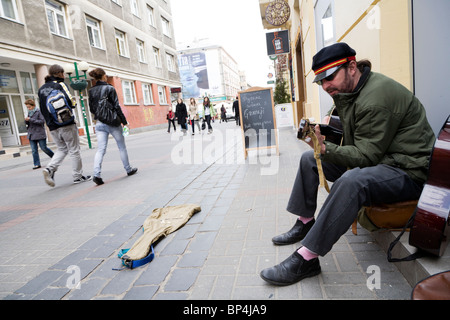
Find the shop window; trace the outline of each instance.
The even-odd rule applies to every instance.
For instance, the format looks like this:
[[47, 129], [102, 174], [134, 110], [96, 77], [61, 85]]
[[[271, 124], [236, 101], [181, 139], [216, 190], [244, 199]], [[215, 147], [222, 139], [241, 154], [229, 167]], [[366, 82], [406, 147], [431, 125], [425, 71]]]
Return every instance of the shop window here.
[[18, 81], [17, 80], [16, 76], [15, 71], [9, 70], [0, 69], [0, 93], [19, 93]]
[[325, 46], [331, 45], [334, 41], [334, 29], [333, 20], [332, 9], [331, 4], [330, 4], [325, 13], [321, 21], [322, 27], [322, 35], [324, 47]]

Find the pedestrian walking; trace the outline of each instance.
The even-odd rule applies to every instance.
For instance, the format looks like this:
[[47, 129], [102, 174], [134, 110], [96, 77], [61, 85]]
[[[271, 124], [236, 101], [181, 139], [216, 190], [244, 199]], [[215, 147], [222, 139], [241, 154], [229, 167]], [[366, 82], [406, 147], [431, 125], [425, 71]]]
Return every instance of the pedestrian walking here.
[[45, 153], [51, 158], [53, 157], [54, 153], [51, 149], [47, 147], [46, 138], [47, 138], [44, 125], [45, 125], [45, 120], [38, 107], [36, 107], [34, 99], [28, 99], [24, 102], [28, 110], [28, 114], [25, 119], [25, 123], [27, 127], [28, 138], [32, 152], [33, 161], [34, 165], [33, 170], [36, 169], [41, 168], [40, 159], [38, 148], [38, 144], [40, 146], [41, 150]]
[[181, 98], [180, 97], [177, 101], [175, 115], [183, 133], [186, 134], [187, 129], [187, 125], [186, 123], [188, 116], [187, 110], [186, 106]]
[[211, 134], [213, 130], [212, 126], [211, 125], [211, 120], [214, 116], [215, 118], [215, 110], [213, 106], [212, 106], [208, 97], [204, 97], [202, 107], [202, 116], [205, 120], [208, 127], [208, 134]]
[[194, 125], [195, 126], [196, 125], [198, 129], [199, 133], [201, 133], [201, 131], [199, 123], [199, 118], [196, 101], [195, 98], [190, 98], [189, 109], [188, 111], [190, 124], [192, 128], [192, 135], [196, 134], [195, 133]]
[[221, 110], [221, 118], [220, 122], [224, 121], [227, 122], [226, 113], [226, 109], [222, 103]]
[[49, 186], [54, 187], [55, 183], [54, 175], [65, 158], [68, 153], [72, 160], [72, 168], [73, 184], [81, 183], [92, 179], [92, 177], [83, 175], [81, 154], [80, 149], [78, 130], [73, 110], [77, 106], [75, 101], [64, 82], [64, 70], [60, 65], [56, 64], [49, 67], [49, 73], [45, 79], [45, 83], [38, 91], [40, 110], [45, 120], [57, 149], [47, 167], [43, 170], [44, 180]]
[[[274, 237], [272, 240], [275, 245], [287, 245], [302, 241], [302, 246], [286, 259], [279, 264], [261, 271], [260, 276], [269, 283], [277, 285], [289, 285], [320, 273], [321, 269], [318, 257], [325, 256], [339, 239], [349, 228], [356, 218], [361, 207], [375, 204], [396, 202], [419, 199], [427, 174], [430, 156], [435, 140], [435, 136], [427, 119], [425, 109], [413, 93], [397, 82], [381, 74], [371, 71], [371, 62], [366, 60], [356, 62], [356, 52], [345, 43], [341, 42], [321, 49], [313, 58], [312, 69], [315, 74], [314, 82], [318, 84], [332, 97], [343, 128], [344, 139], [341, 146], [324, 140], [318, 125], [313, 130], [318, 144], [325, 178], [334, 184], [315, 220], [314, 214], [317, 206], [317, 190], [320, 183], [318, 167], [313, 150], [305, 153], [301, 157], [298, 171], [287, 207], [287, 211], [297, 216], [295, 225], [287, 232]], [[314, 148], [314, 141], [309, 141], [309, 145]]]
[[239, 96], [236, 96], [236, 100], [233, 102], [232, 109], [235, 114], [236, 125], [240, 125], [240, 120], [239, 103]]
[[[111, 85], [107, 83], [107, 76], [105, 71], [101, 68], [97, 68], [89, 72], [90, 76], [95, 79], [96, 83], [88, 92], [89, 98], [89, 107], [91, 112], [94, 116], [96, 123], [95, 127], [97, 139], [97, 151], [94, 160], [94, 176], [93, 181], [98, 185], [104, 184], [101, 174], [102, 164], [107, 147], [109, 134], [111, 134], [115, 140], [118, 147], [121, 160], [124, 168], [128, 176], [134, 175], [138, 169], [131, 166], [129, 162], [128, 154], [121, 124], [125, 127], [128, 126], [126, 118], [121, 109], [115, 88]], [[117, 120], [111, 122], [103, 115], [107, 108], [112, 109], [114, 114], [117, 115]]]
[[175, 114], [172, 110], [172, 107], [170, 107], [168, 112], [166, 116], [166, 117], [168, 121], [168, 131], [166, 132], [170, 133], [171, 123], [173, 127], [175, 132], [176, 132], [175, 119]]

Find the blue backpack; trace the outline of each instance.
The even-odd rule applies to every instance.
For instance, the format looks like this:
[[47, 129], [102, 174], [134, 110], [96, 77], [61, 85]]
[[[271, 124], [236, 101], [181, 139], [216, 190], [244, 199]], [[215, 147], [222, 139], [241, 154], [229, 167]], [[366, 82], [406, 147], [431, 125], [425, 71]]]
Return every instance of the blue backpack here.
[[54, 123], [60, 126], [63, 126], [74, 122], [75, 117], [69, 102], [68, 102], [64, 93], [60, 88], [54, 88], [47, 97], [46, 104], [48, 111], [52, 118]]

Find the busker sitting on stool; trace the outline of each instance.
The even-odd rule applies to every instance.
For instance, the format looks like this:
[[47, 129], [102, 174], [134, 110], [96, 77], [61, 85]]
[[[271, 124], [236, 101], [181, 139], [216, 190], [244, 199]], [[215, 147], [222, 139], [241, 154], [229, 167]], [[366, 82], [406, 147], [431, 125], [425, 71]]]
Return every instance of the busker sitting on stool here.
[[[286, 259], [279, 264], [261, 271], [260, 276], [267, 282], [277, 285], [290, 285], [308, 277], [318, 275], [321, 271], [318, 257], [326, 255], [343, 234], [349, 229], [362, 206], [419, 199], [427, 175], [428, 164], [435, 139], [433, 131], [426, 117], [425, 109], [417, 98], [407, 89], [397, 82], [381, 74], [371, 71], [371, 63], [367, 60], [356, 62], [356, 52], [345, 43], [337, 43], [322, 49], [313, 58], [312, 68], [316, 76], [314, 82], [318, 84], [332, 97], [343, 128], [343, 143], [339, 145], [326, 141], [320, 133], [319, 125], [315, 127], [315, 132], [320, 148], [320, 157], [325, 178], [333, 183], [329, 194], [315, 219], [319, 181], [319, 173], [313, 151], [305, 152], [301, 157], [298, 171], [287, 207], [287, 211], [299, 217], [292, 229], [271, 239], [275, 245], [287, 245], [302, 241], [302, 246]], [[314, 148], [312, 141], [307, 143]]]

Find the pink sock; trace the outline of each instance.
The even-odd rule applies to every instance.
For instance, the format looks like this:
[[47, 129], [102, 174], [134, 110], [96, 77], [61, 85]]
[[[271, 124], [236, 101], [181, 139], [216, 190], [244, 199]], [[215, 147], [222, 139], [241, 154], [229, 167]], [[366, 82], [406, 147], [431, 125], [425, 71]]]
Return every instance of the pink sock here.
[[297, 250], [297, 251], [304, 259], [308, 261], [314, 258], [316, 258], [319, 256], [313, 252], [312, 252], [305, 247], [304, 246]]
[[303, 224], [307, 224], [309, 222], [314, 219], [314, 217], [310, 217], [310, 218], [299, 216], [298, 220], [300, 220]]

